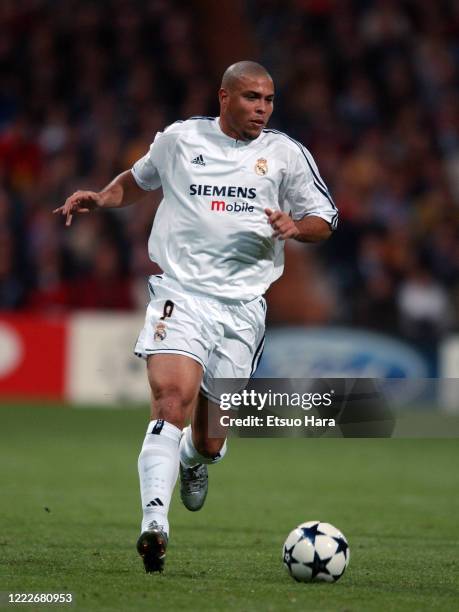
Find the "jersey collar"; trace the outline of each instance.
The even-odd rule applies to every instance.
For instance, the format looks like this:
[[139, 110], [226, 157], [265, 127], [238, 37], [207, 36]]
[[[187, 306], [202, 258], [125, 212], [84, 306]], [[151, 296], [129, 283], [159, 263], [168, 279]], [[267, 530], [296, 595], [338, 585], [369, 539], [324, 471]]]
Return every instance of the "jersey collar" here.
[[218, 116], [214, 122], [213, 122], [215, 126], [216, 130], [222, 139], [229, 145], [235, 148], [242, 148], [247, 147], [253, 145], [258, 142], [259, 142], [264, 132], [262, 132], [259, 137], [254, 140], [241, 140], [235, 139], [225, 134], [221, 128], [220, 123], [220, 117]]

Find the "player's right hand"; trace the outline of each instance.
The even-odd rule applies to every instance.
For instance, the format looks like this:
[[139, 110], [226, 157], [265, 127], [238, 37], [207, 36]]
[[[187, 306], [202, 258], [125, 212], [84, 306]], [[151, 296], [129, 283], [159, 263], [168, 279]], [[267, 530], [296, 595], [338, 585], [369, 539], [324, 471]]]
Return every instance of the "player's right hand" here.
[[53, 210], [53, 214], [61, 214], [66, 216], [66, 226], [70, 226], [72, 222], [73, 214], [78, 213], [88, 213], [102, 205], [101, 197], [99, 193], [90, 191], [77, 191], [68, 198], [63, 205]]

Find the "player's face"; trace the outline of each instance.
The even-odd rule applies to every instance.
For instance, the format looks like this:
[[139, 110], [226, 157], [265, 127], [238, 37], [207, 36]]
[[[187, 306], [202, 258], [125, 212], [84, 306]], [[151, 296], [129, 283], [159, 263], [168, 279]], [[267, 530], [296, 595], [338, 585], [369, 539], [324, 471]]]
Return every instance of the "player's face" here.
[[272, 80], [266, 76], [256, 77], [244, 76], [237, 80], [235, 84], [230, 90], [220, 89], [219, 94], [221, 109], [221, 117], [222, 129], [231, 137], [241, 140], [255, 140], [267, 124], [273, 111], [274, 88]]

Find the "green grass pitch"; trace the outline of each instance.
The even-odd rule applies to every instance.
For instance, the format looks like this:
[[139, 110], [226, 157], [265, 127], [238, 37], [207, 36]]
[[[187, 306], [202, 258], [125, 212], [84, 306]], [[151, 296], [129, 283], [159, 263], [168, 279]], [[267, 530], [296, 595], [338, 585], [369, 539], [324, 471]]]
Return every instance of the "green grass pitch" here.
[[[146, 575], [135, 550], [140, 514], [136, 460], [147, 422], [147, 410], [71, 409], [60, 407], [4, 406], [0, 408], [0, 592], [74, 592], [75, 604], [46, 609], [97, 611], [131, 610], [186, 611], [290, 611], [308, 610], [348, 612], [446, 610], [457, 609], [459, 598], [458, 586], [459, 446], [457, 440], [231, 439], [228, 455], [220, 465], [211, 467], [209, 496], [204, 509], [196, 514], [186, 511], [175, 493], [171, 511], [172, 532], [164, 575]], [[300, 522], [312, 519], [328, 521], [340, 528], [350, 541], [351, 565], [337, 584], [296, 584], [286, 573], [281, 562], [281, 548], [287, 533]], [[16, 606], [18, 609], [41, 610], [46, 606]]]

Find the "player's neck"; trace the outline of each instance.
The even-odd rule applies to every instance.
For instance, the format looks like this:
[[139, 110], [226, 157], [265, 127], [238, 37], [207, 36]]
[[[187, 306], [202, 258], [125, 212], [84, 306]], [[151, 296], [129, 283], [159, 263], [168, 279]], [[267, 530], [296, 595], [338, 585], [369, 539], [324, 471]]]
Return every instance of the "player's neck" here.
[[219, 125], [222, 132], [227, 136], [237, 141], [245, 141], [245, 140], [242, 136], [242, 135], [237, 132], [232, 128], [231, 127], [227, 121], [224, 116], [220, 116], [219, 120]]

